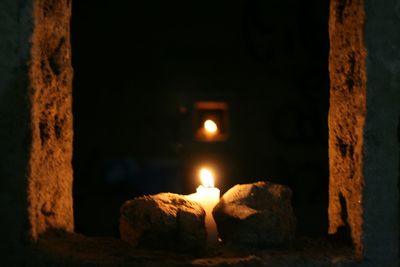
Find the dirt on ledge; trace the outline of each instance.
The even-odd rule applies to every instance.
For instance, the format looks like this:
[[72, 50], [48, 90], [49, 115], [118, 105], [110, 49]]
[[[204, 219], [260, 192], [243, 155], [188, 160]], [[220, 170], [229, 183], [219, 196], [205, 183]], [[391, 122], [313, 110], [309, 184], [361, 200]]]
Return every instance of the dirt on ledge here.
[[77, 234], [58, 233], [45, 236], [31, 246], [28, 252], [28, 261], [26, 266], [134, 266], [217, 266], [324, 266], [358, 266], [353, 257], [355, 251], [349, 246], [338, 243], [331, 240], [302, 238], [298, 239], [290, 246], [277, 249], [248, 250], [222, 246], [200, 253], [185, 254], [161, 251], [135, 249], [128, 244], [118, 239], [109, 237], [87, 237]]

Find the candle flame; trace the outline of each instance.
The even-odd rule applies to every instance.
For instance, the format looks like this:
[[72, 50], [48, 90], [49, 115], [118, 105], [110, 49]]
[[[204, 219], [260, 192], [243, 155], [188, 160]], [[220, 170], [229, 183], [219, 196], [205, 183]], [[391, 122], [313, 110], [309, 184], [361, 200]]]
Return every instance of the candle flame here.
[[213, 174], [210, 170], [206, 168], [202, 168], [200, 171], [200, 178], [202, 183], [204, 187], [211, 188], [215, 187], [214, 186], [214, 181]]
[[218, 128], [217, 124], [212, 120], [209, 119], [204, 122], [204, 128], [206, 132], [213, 134], [217, 132]]

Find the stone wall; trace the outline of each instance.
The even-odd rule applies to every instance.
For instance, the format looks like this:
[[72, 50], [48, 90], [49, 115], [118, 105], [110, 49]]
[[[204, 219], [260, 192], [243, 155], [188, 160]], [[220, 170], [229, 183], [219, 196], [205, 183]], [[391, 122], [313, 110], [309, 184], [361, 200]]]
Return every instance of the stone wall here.
[[331, 12], [329, 21], [330, 45], [329, 65], [331, 86], [330, 95], [330, 105], [328, 122], [329, 128], [329, 154], [330, 170], [329, 193], [329, 233], [335, 233], [338, 228], [346, 223], [342, 215], [347, 212], [347, 222], [351, 229], [351, 233], [358, 254], [362, 254], [362, 237], [361, 226], [363, 221], [362, 212], [362, 191], [364, 183], [363, 168], [364, 161], [363, 156], [363, 133], [366, 110], [366, 86], [364, 32], [363, 28], [365, 17], [362, 0], [351, 1], [333, 0], [331, 4]]
[[329, 62], [331, 86], [329, 121], [330, 199], [329, 207], [330, 233], [335, 233], [339, 227], [347, 223], [349, 224], [357, 256], [374, 265], [397, 266], [398, 260], [398, 205], [399, 145], [396, 137], [398, 124], [400, 100], [400, 38], [399, 31], [400, 5], [393, 0], [383, 3], [371, 0], [332, 0], [331, 5], [329, 27], [331, 48]]
[[0, 208], [3, 215], [0, 224], [2, 262], [7, 266], [23, 264], [25, 247], [31, 240], [35, 240], [43, 233], [52, 228], [73, 231], [72, 186], [72, 128], [71, 93], [72, 71], [70, 60], [69, 22], [71, 1], [67, 0], [1, 0], [0, 5], [0, 157]]
[[[0, 210], [2, 215], [0, 225], [1, 266], [25, 265], [25, 248], [30, 240], [35, 240], [50, 229], [73, 230], [72, 190], [72, 133], [71, 92], [72, 70], [70, 62], [70, 48], [69, 25], [71, 0], [1, 0], [0, 6]], [[397, 141], [400, 97], [400, 30], [400, 4], [395, 0], [387, 0], [384, 4], [375, 0], [332, 0], [329, 26], [331, 42], [330, 64], [331, 94], [329, 120], [330, 172], [330, 200], [329, 213], [331, 234], [344, 224], [343, 211], [347, 210], [348, 220], [358, 257], [365, 259], [365, 265], [398, 266], [398, 203], [399, 145]]]
[[72, 75], [70, 37], [71, 0], [36, 0], [34, 7], [34, 29], [32, 37], [31, 59], [29, 76], [31, 85], [29, 94], [31, 105], [31, 119], [30, 123], [31, 131], [31, 141], [28, 179], [29, 207], [30, 223], [32, 227], [31, 234], [34, 239], [49, 228], [58, 228], [73, 231], [72, 184], [72, 168], [71, 164], [72, 154]]

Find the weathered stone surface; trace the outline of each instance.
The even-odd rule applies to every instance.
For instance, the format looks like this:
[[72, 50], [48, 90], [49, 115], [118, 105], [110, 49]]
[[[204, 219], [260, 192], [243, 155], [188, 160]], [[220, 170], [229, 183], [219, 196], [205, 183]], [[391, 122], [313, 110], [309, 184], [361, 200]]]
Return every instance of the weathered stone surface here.
[[204, 220], [205, 218], [205, 213], [202, 207], [198, 204], [181, 195], [169, 193], [161, 193], [156, 195], [139, 197], [125, 202], [121, 208], [120, 227], [120, 231], [121, 239], [135, 246], [160, 249], [174, 249], [183, 251], [195, 249], [201, 249], [205, 247], [207, 237]]
[[[330, 170], [329, 193], [329, 233], [335, 233], [339, 227], [346, 223], [340, 214], [348, 213], [347, 221], [351, 229], [351, 234], [358, 254], [360, 255], [362, 250], [362, 237], [361, 226], [363, 222], [362, 211], [362, 192], [364, 184], [363, 167], [363, 133], [366, 111], [366, 70], [365, 63], [366, 51], [364, 45], [364, 0], [348, 1], [331, 0], [329, 27], [330, 39], [330, 51], [329, 64], [331, 85], [330, 94], [330, 106], [328, 122], [329, 128], [329, 160]], [[345, 207], [341, 206], [345, 201]], [[344, 199], [341, 204], [340, 198]]]
[[72, 184], [72, 112], [71, 108], [72, 74], [69, 39], [69, 26], [71, 11], [71, 0], [25, 0], [21, 1], [3, 0], [0, 3], [0, 156], [0, 211], [4, 214], [0, 227], [2, 257], [0, 261], [0, 266], [23, 266], [25, 249], [30, 240], [36, 240], [39, 235], [52, 228], [62, 229], [69, 231], [73, 231]]
[[235, 245], [242, 245], [254, 247], [263, 247], [267, 246], [280, 245], [293, 239], [295, 234], [296, 220], [291, 205], [291, 199], [292, 191], [287, 187], [282, 185], [265, 182], [257, 182], [252, 184], [248, 184], [236, 185], [225, 193], [213, 211], [214, 218], [217, 224], [218, 231], [221, 239], [225, 242]]
[[359, 267], [364, 265], [354, 261], [353, 251], [349, 246], [335, 245], [325, 240], [305, 239], [296, 240], [291, 248], [282, 249], [267, 249], [254, 251], [232, 251], [229, 247], [223, 246], [205, 252], [199, 255], [190, 255], [168, 251], [157, 251], [131, 248], [126, 242], [110, 237], [87, 237], [77, 234], [58, 235], [47, 235], [42, 238], [31, 248], [29, 260], [24, 267], [47, 267], [51, 266], [64, 267], [92, 267], [96, 266], [107, 267], [211, 267], [287, 267], [297, 266], [318, 267]]
[[64, 229], [68, 231], [73, 231], [72, 182], [72, 140], [73, 136], [72, 113], [72, 78], [73, 72], [71, 62], [70, 31], [71, 0], [36, 0], [33, 7], [34, 28], [32, 36], [31, 56], [29, 73], [30, 83], [29, 93], [30, 101], [30, 124], [31, 130], [30, 139], [30, 155], [28, 171], [28, 200], [29, 221], [31, 226], [30, 233], [33, 238], [37, 238], [40, 234], [51, 228]]
[[[359, 0], [353, 1], [331, 0], [329, 28], [330, 36], [330, 53], [329, 62], [331, 86], [330, 95], [329, 130], [330, 189], [329, 196], [329, 232], [334, 233], [347, 222], [351, 229], [351, 233], [358, 258], [367, 258], [366, 265], [377, 266], [398, 266], [399, 260], [399, 201], [398, 179], [399, 175], [399, 143], [396, 139], [399, 130], [400, 94], [400, 36], [399, 32], [400, 22], [400, 5], [397, 0], [381, 2], [372, 0]], [[347, 219], [341, 216], [347, 213]]]

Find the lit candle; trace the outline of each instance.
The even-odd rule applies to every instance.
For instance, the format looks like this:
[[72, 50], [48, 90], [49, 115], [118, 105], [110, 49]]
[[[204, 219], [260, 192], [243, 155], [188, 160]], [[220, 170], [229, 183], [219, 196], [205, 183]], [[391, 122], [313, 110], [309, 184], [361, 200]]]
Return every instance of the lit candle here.
[[202, 184], [196, 189], [196, 193], [189, 195], [188, 194], [188, 198], [199, 203], [204, 209], [206, 214], [205, 221], [207, 233], [208, 240], [209, 244], [213, 244], [218, 242], [218, 234], [216, 224], [213, 218], [212, 211], [215, 206], [219, 201], [220, 197], [220, 190], [214, 186], [214, 181], [213, 174], [208, 168], [204, 168], [200, 170], [200, 177]]
[[204, 121], [203, 128], [204, 133], [207, 139], [208, 138], [212, 138], [217, 135], [219, 130], [217, 125], [213, 120], [209, 119], [208, 119]]

